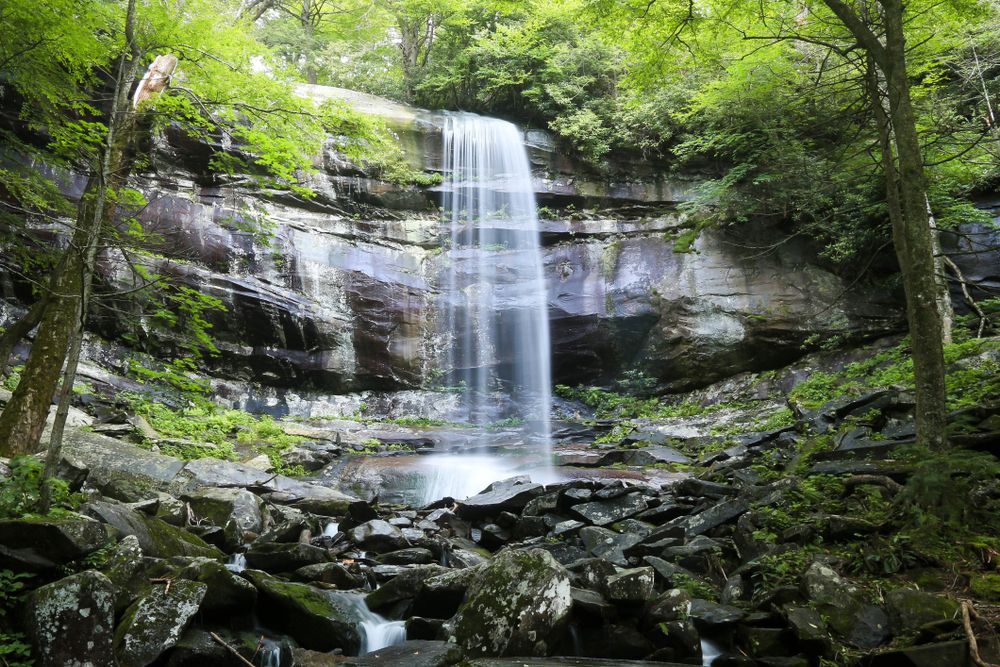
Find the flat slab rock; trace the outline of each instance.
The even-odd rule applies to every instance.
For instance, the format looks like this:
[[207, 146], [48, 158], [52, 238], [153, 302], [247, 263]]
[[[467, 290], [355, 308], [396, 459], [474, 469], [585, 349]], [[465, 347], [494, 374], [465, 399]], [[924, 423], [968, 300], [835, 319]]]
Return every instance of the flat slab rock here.
[[474, 659], [465, 663], [471, 667], [691, 667], [680, 663], [653, 661], [642, 661], [594, 658], [557, 657], [545, 658], [517, 658], [486, 658]]

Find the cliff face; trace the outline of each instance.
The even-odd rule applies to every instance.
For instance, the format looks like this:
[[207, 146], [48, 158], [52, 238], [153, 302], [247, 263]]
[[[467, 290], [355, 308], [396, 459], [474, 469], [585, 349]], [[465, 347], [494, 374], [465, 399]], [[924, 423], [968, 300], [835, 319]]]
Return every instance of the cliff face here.
[[[206, 147], [168, 133], [158, 144], [144, 185], [150, 203], [140, 215], [143, 225], [161, 237], [153, 267], [223, 301], [228, 310], [211, 316], [221, 355], [209, 363], [212, 372], [227, 379], [330, 394], [370, 389], [397, 390], [432, 385], [447, 341], [438, 324], [439, 278], [445, 270], [437, 208], [440, 187], [405, 187], [374, 180], [330, 150], [317, 159], [316, 196], [308, 201], [287, 192], [253, 190], [239, 177], [223, 181], [205, 174]], [[693, 183], [658, 179], [648, 163], [620, 161], [608, 177], [593, 176], [562, 155], [546, 133], [535, 130], [526, 133], [539, 203], [544, 207], [543, 236], [556, 382], [600, 381], [634, 368], [673, 388], [698, 385], [745, 370], [776, 365], [801, 354], [801, 345], [809, 337], [867, 338], [900, 328], [899, 297], [862, 281], [844, 280], [823, 267], [806, 239], [783, 240], [779, 231], [751, 224], [702, 231], [689, 252], [675, 252], [675, 241], [685, 230], [685, 219], [677, 210]], [[411, 109], [369, 96], [313, 87], [309, 95], [346, 97], [360, 109], [383, 116], [397, 133], [412, 162], [432, 171], [440, 167], [440, 114]], [[95, 330], [111, 340], [134, 328], [126, 316], [135, 306], [125, 299], [95, 314]], [[102, 258], [102, 271], [113, 283], [126, 288], [131, 280], [122, 257], [109, 253]], [[262, 243], [245, 229], [253, 221], [266, 221], [274, 230], [271, 244]]]

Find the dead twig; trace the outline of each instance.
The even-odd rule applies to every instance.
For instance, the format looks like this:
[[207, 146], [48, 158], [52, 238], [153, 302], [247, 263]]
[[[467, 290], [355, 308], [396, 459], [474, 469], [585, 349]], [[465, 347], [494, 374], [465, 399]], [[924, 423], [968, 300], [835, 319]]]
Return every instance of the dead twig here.
[[149, 583], [161, 583], [165, 584], [164, 594], [169, 594], [170, 587], [172, 583], [173, 579], [166, 577], [160, 578], [153, 578], [149, 579]]
[[976, 637], [972, 627], [971, 616], [975, 613], [969, 601], [963, 601], [961, 606], [963, 626], [968, 640], [970, 656], [975, 664], [979, 667], [998, 667], [996, 664], [987, 662], [982, 658], [980, 654]]
[[253, 663], [249, 661], [243, 656], [232, 646], [225, 641], [214, 632], [209, 632], [211, 638], [225, 648], [241, 662], [241, 663], [250, 667], [256, 667]]
[[903, 489], [902, 485], [887, 476], [881, 475], [855, 475], [844, 481], [845, 495], [851, 494], [855, 487], [863, 485], [874, 485], [881, 486], [894, 496]]

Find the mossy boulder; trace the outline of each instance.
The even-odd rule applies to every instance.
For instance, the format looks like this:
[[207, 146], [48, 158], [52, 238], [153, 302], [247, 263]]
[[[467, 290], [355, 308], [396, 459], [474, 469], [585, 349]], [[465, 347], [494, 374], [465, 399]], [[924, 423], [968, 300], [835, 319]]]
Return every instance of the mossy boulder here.
[[829, 567], [820, 563], [813, 563], [804, 575], [802, 582], [803, 592], [813, 608], [828, 620], [829, 626], [835, 633], [849, 643], [859, 648], [868, 649], [881, 645], [890, 637], [890, 628], [889, 619], [884, 609], [863, 602], [859, 590]]
[[197, 556], [220, 559], [224, 556], [219, 550], [183, 528], [171, 525], [159, 519], [142, 514], [119, 502], [107, 500], [89, 502], [81, 508], [81, 511], [109, 525], [121, 536], [135, 535], [145, 555], [160, 558], [170, 558], [176, 556]]
[[198, 611], [208, 589], [203, 583], [177, 579], [166, 585], [157, 586], [127, 609], [115, 633], [116, 653], [121, 667], [143, 667], [152, 663], [165, 651], [173, 647], [179, 640], [193, 617]]
[[115, 586], [108, 577], [95, 571], [85, 571], [36, 589], [29, 597], [26, 609], [26, 625], [31, 635], [38, 667], [63, 667], [67, 665], [115, 665], [114, 645], [115, 599]]
[[60, 516], [8, 520], [0, 521], [0, 567], [21, 571], [39, 571], [50, 570], [68, 562], [81, 558], [105, 545], [109, 539], [109, 533], [101, 523], [80, 514], [72, 513]]
[[116, 594], [116, 609], [120, 611], [127, 607], [133, 596], [145, 582], [142, 576], [144, 563], [142, 550], [138, 540], [133, 534], [125, 537], [116, 545], [114, 550], [101, 569], [102, 573], [108, 577], [115, 586]]
[[548, 552], [541, 550], [503, 552], [481, 570], [480, 576], [469, 589], [465, 603], [460, 607], [455, 620], [455, 636], [459, 645], [472, 655], [509, 656], [546, 656], [561, 638], [572, 603], [569, 573]]
[[890, 627], [894, 634], [906, 633], [914, 631], [926, 624], [947, 619], [955, 618], [959, 610], [959, 606], [956, 601], [946, 597], [914, 589], [900, 589], [888, 592], [885, 597], [887, 610], [890, 622]]
[[356, 655], [361, 648], [361, 636], [358, 629], [359, 621], [354, 612], [356, 603], [346, 598], [344, 593], [322, 590], [306, 584], [283, 581], [257, 570], [246, 570], [243, 574], [258, 590], [258, 613], [265, 624], [289, 635], [303, 647], [317, 651], [329, 651], [340, 648], [345, 654]]

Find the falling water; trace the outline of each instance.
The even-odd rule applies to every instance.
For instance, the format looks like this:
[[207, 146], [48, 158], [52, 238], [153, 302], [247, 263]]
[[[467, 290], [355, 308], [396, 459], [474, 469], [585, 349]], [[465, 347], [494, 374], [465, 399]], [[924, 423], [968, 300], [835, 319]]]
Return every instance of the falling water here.
[[241, 553], [235, 553], [230, 558], [225, 565], [227, 569], [235, 573], [242, 573], [246, 568], [247, 563], [245, 554]]
[[362, 638], [361, 655], [406, 641], [406, 632], [405, 621], [390, 621], [372, 611], [368, 608], [363, 596], [345, 593], [341, 599], [351, 606], [359, 622]]
[[502, 419], [524, 420], [524, 437], [539, 444], [548, 462], [550, 389], [550, 349], [546, 292], [540, 250], [538, 220], [527, 155], [520, 132], [512, 123], [465, 113], [447, 115], [444, 128], [444, 215], [451, 232], [447, 239], [448, 271], [442, 290], [446, 301], [444, 326], [451, 337], [448, 381], [462, 392], [462, 417], [474, 425]]

